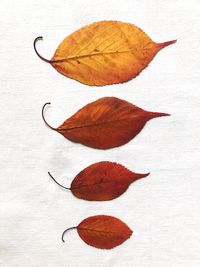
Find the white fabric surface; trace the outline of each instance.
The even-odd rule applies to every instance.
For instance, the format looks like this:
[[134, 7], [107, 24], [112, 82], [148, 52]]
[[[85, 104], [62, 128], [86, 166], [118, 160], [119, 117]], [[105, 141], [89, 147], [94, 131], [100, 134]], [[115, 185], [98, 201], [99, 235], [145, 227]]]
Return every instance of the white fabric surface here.
[[[200, 95], [199, 78], [200, 4], [199, 0], [140, 0], [136, 1], [130, 0], [67, 0], [28, 0], [1, 0], [0, 33], [1, 95], [0, 100], [1, 149], [0, 168], [1, 185], [0, 190], [0, 266], [5, 267], [169, 267], [200, 267], [200, 218], [199, 214], [200, 202], [199, 191], [200, 187], [199, 168], [200, 121], [199, 116]], [[133, 23], [141, 28], [155, 41], [161, 42], [178, 38], [177, 43], [162, 50], [139, 76], [127, 83], [97, 88], [84, 85], [60, 75], [49, 65], [43, 62], [35, 55], [32, 44], [35, 37], [42, 35], [45, 41], [38, 43], [38, 50], [47, 58], [51, 58], [58, 44], [69, 34], [87, 24], [104, 19], [111, 19]], [[103, 151], [85, 147], [71, 142], [46, 127], [41, 118], [41, 107], [46, 102], [51, 101], [51, 107], [46, 109], [45, 115], [51, 126], [57, 126], [84, 105], [103, 96], [115, 96], [129, 101], [147, 110], [172, 113], [171, 117], [158, 118], [150, 121], [139, 135], [129, 143], [119, 148]], [[69, 185], [74, 176], [86, 166], [101, 160], [116, 161], [137, 172], [151, 172], [150, 176], [132, 185], [127, 192], [117, 199], [109, 202], [89, 202], [77, 199], [71, 193], [61, 189], [51, 181], [47, 173], [49, 170], [63, 185]], [[75, 231], [67, 232], [66, 243], [61, 243], [61, 233], [65, 228], [76, 225], [83, 219], [94, 214], [108, 214], [120, 218], [134, 230], [133, 236], [122, 245], [112, 250], [99, 250], [86, 245]]]

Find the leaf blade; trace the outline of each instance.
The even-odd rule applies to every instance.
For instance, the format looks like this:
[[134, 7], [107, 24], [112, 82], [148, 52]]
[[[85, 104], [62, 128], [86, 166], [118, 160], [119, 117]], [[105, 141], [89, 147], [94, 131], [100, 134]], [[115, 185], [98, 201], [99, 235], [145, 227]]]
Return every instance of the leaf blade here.
[[103, 215], [98, 215], [90, 217], [89, 217], [84, 220], [77, 226], [77, 230], [79, 235], [83, 241], [89, 245], [97, 248], [106, 249], [110, 249], [115, 247], [121, 244], [127, 240], [132, 234], [132, 230], [123, 222], [117, 218], [111, 216]]
[[45, 61], [50, 63], [56, 70], [65, 76], [76, 80], [85, 84], [99, 86], [124, 82], [136, 77], [149, 63], [153, 58], [162, 48], [175, 42], [175, 40], [159, 44], [154, 42], [139, 28], [132, 24], [115, 21], [101, 21], [99, 22], [95, 22], [76, 31], [63, 40], [56, 50], [54, 55], [50, 61], [41, 57], [35, 47], [35, 50], [39, 57]]
[[42, 116], [47, 126], [63, 135], [66, 138], [74, 142], [77, 142], [93, 148], [106, 149], [117, 147], [125, 144], [137, 135], [143, 128], [148, 120], [156, 117], [169, 116], [169, 114], [156, 112], [148, 112], [124, 100], [113, 97], [105, 97], [88, 104], [78, 111], [57, 128], [54, 128], [49, 125], [45, 119], [43, 114], [45, 105], [43, 107], [42, 112]]
[[140, 174], [132, 172], [122, 165], [114, 162], [102, 161], [103, 162], [98, 162], [91, 165], [86, 168], [79, 173], [73, 180], [71, 184], [71, 190], [74, 195], [78, 198], [91, 201], [105, 201], [114, 199], [118, 197], [124, 193], [128, 189], [129, 185], [137, 180], [145, 177], [149, 175], [149, 173], [144, 174]]

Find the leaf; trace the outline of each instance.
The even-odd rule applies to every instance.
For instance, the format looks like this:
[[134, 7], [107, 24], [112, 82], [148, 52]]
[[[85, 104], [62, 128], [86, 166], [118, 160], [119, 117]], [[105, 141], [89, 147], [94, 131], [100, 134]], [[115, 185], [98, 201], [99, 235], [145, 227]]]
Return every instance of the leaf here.
[[36, 42], [43, 37], [37, 37], [34, 42], [34, 49], [38, 56], [43, 60], [51, 64], [57, 71], [66, 76], [86, 84], [99, 86], [124, 82], [136, 77], [149, 63], [160, 50], [165, 47], [176, 42], [176, 40], [160, 43], [155, 43], [139, 28], [129, 23], [125, 23], [117, 21], [99, 21], [101, 22], [96, 22], [82, 28], [65, 38], [58, 47], [52, 59], [48, 60], [41, 56], [36, 49]]
[[89, 217], [83, 220], [79, 225], [75, 227], [71, 227], [65, 230], [62, 235], [62, 241], [65, 242], [64, 240], [64, 236], [67, 231], [73, 229], [77, 229], [77, 231], [80, 237], [83, 241], [89, 245], [97, 248], [106, 249], [110, 249], [115, 247], [121, 244], [127, 240], [132, 234], [132, 230], [123, 222], [117, 218], [111, 216], [103, 215], [97, 215], [95, 216]]
[[113, 97], [103, 97], [85, 106], [68, 119], [61, 125], [57, 128], [51, 127], [44, 118], [44, 109], [46, 105], [51, 103], [46, 103], [42, 109], [42, 116], [45, 123], [53, 130], [58, 132], [68, 139], [74, 142], [77, 142], [90, 147], [102, 149], [106, 149], [120, 146], [126, 144], [140, 132], [148, 120], [156, 117], [169, 116], [169, 114], [164, 113], [152, 112], [146, 111], [124, 100]]
[[74, 179], [71, 184], [71, 187], [69, 188], [63, 186], [56, 181], [50, 173], [49, 174], [52, 179], [59, 185], [67, 189], [71, 190], [74, 195], [78, 198], [86, 200], [95, 201], [100, 201], [111, 200], [118, 197], [125, 192], [128, 188], [130, 184], [137, 180], [149, 175], [149, 173], [143, 174], [134, 173], [123, 166], [123, 165], [112, 162], [106, 161], [101, 161], [103, 162], [98, 162], [91, 165], [86, 168], [79, 173]]

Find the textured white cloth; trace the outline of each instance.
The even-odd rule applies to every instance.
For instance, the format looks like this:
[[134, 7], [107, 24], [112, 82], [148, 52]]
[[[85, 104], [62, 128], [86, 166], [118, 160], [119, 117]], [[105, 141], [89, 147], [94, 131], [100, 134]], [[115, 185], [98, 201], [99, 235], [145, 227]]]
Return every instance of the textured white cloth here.
[[[200, 202], [199, 192], [200, 188], [199, 167], [200, 121], [199, 117], [200, 97], [199, 78], [200, 4], [199, 0], [140, 0], [136, 1], [130, 0], [83, 0], [37, 0], [1, 0], [0, 33], [0, 91], [0, 123], [1, 127], [0, 140], [0, 174], [1, 180], [0, 193], [0, 266], [5, 267], [170, 267], [200, 267], [200, 218], [199, 214]], [[147, 68], [136, 78], [126, 83], [98, 88], [84, 85], [61, 75], [49, 65], [42, 61], [35, 55], [32, 44], [35, 37], [42, 35], [45, 39], [38, 44], [38, 51], [47, 58], [51, 58], [59, 43], [70, 33], [89, 23], [106, 19], [133, 23], [141, 28], [155, 41], [161, 42], [178, 38], [178, 42], [160, 51]], [[45, 126], [41, 118], [41, 108], [44, 103], [50, 101], [52, 106], [47, 108], [45, 114], [47, 119], [52, 126], [57, 126], [84, 105], [103, 96], [115, 96], [129, 101], [147, 110], [171, 113], [171, 117], [158, 118], [150, 121], [136, 138], [122, 147], [104, 151], [85, 147], [71, 142]], [[77, 199], [70, 193], [58, 187], [48, 176], [48, 170], [64, 185], [68, 185], [77, 173], [88, 165], [101, 160], [116, 161], [137, 172], [151, 172], [150, 176], [135, 183], [118, 199], [106, 202], [89, 202]], [[128, 224], [134, 231], [133, 236], [121, 246], [111, 250], [99, 250], [86, 245], [79, 237], [75, 230], [68, 232], [65, 238], [67, 243], [61, 243], [61, 233], [65, 228], [76, 225], [83, 219], [94, 214], [106, 214], [116, 216]]]

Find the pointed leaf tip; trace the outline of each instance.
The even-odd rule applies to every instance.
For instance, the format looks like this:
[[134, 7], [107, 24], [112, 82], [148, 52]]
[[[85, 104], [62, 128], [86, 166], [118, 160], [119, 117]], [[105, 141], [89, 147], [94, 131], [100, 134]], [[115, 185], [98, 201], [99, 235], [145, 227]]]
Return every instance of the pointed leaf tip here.
[[148, 112], [148, 118], [149, 120], [154, 118], [166, 116], [171, 116], [171, 115], [167, 113], [157, 112]]
[[136, 179], [139, 179], [144, 178], [150, 175], [150, 171], [149, 173], [142, 174], [136, 173]]
[[168, 41], [161, 43], [158, 44], [158, 45], [160, 48], [161, 49], [165, 47], [173, 44], [177, 42], [177, 40], [170, 40], [172, 41]]

